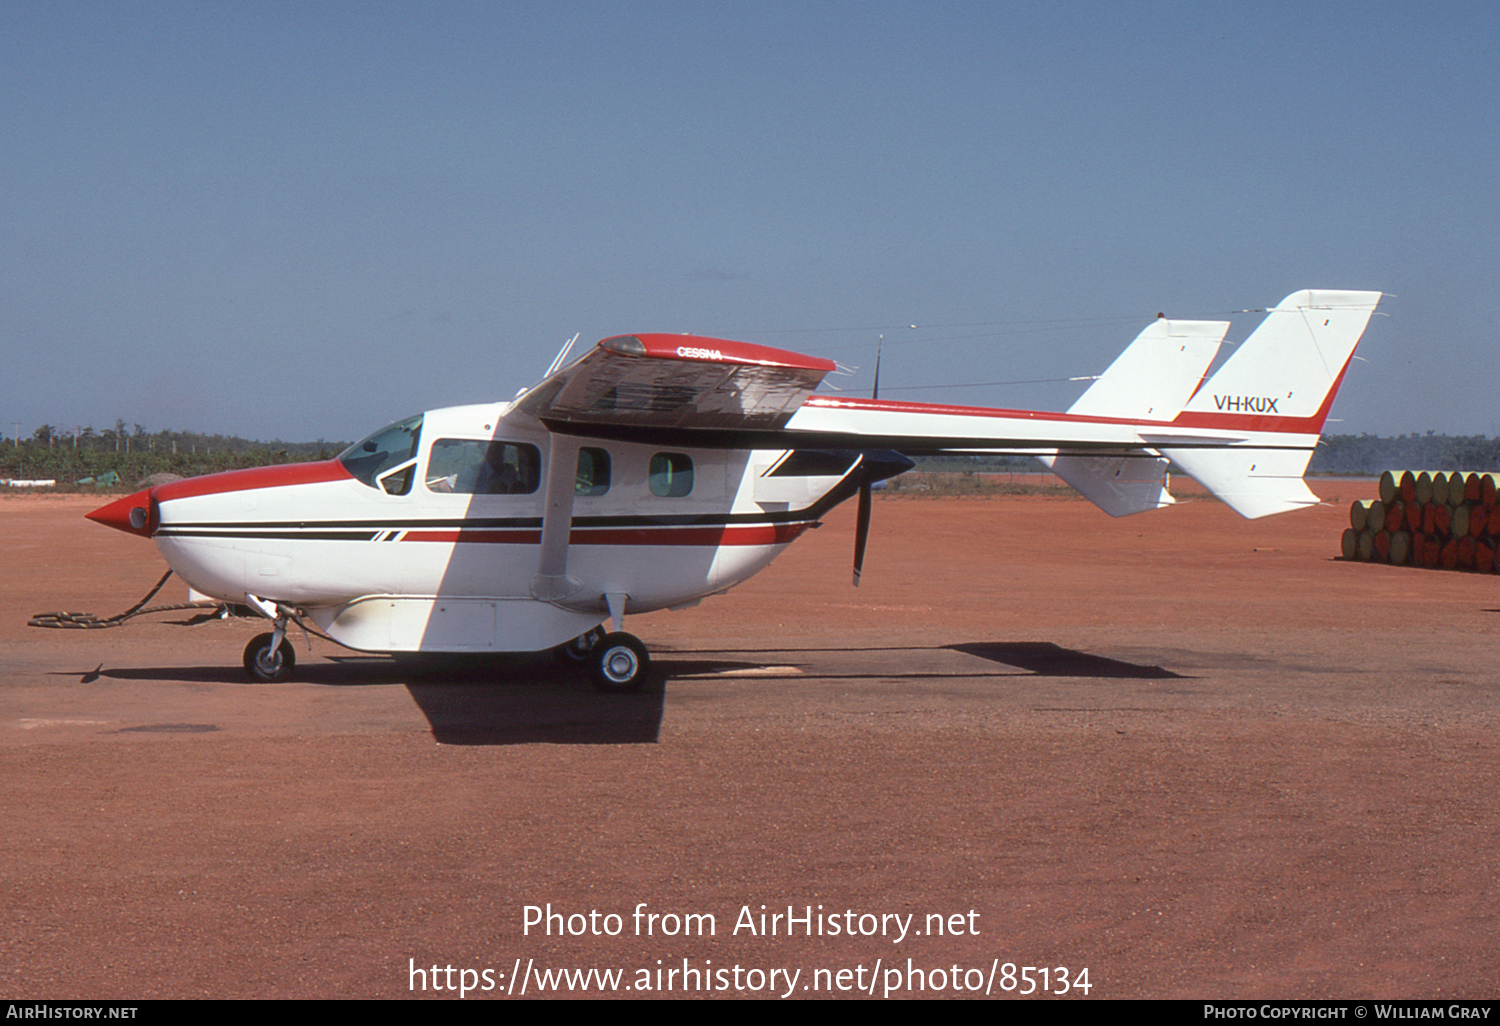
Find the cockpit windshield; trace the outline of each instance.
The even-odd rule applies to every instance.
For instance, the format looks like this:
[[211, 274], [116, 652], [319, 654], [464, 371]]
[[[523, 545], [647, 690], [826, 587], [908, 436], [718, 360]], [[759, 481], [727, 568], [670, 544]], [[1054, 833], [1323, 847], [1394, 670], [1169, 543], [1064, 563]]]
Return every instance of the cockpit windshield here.
[[419, 415], [386, 427], [346, 450], [337, 457], [350, 474], [367, 486], [380, 489], [392, 494], [405, 494], [411, 489], [419, 446], [423, 416]]

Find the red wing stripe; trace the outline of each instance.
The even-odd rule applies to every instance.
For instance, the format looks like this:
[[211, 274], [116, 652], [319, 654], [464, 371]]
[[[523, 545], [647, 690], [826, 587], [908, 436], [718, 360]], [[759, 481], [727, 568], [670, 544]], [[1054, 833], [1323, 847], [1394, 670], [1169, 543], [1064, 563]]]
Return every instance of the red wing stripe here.
[[634, 336], [645, 348], [647, 357], [662, 359], [689, 360], [818, 371], [829, 373], [836, 369], [836, 363], [826, 359], [760, 345], [714, 338], [653, 333], [639, 333]]
[[1035, 411], [876, 399], [863, 399], [845, 396], [833, 396], [815, 393], [804, 405], [811, 408], [850, 409], [863, 411], [934, 416], [950, 416], [1029, 421], [1036, 420], [1086, 424], [1136, 424], [1160, 426], [1164, 422], [1044, 411]]

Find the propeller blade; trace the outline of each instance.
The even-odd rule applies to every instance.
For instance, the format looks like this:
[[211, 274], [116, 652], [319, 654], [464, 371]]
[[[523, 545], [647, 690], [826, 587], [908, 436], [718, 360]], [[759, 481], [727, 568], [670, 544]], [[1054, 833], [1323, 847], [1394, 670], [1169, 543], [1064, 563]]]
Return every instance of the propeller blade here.
[[867, 483], [860, 486], [857, 519], [853, 568], [853, 586], [859, 587], [870, 523], [872, 502], [872, 485]]
[[[857, 519], [853, 571], [853, 586], [857, 588], [860, 584], [863, 563], [869, 531], [872, 508], [872, 482], [867, 481], [860, 486]], [[877, 355], [874, 371], [872, 393], [872, 399], [878, 399], [881, 350], [883, 346], [883, 334], [877, 344]]]

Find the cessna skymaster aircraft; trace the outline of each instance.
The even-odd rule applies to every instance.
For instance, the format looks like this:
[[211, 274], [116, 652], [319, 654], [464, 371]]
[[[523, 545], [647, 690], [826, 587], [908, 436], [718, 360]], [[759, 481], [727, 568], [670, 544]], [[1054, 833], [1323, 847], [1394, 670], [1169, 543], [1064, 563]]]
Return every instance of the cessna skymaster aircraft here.
[[358, 650], [389, 653], [557, 650], [587, 664], [599, 688], [621, 692], [641, 686], [649, 664], [645, 645], [621, 629], [625, 613], [691, 606], [751, 578], [836, 504], [860, 494], [854, 572], [857, 585], [869, 520], [870, 485], [912, 467], [909, 455], [982, 452], [1032, 454], [1106, 512], [1117, 517], [1172, 504], [1164, 479], [1170, 461], [1246, 518], [1255, 518], [1318, 502], [1301, 479], [1350, 359], [1381, 292], [1302, 290], [1285, 298], [1207, 381], [1229, 322], [1156, 319], [1064, 414], [856, 398], [813, 391], [836, 365], [827, 360], [750, 344], [687, 335], [641, 334], [610, 337], [565, 366], [566, 347], [541, 382], [509, 402], [436, 410], [386, 427], [329, 461], [234, 471], [154, 486], [94, 510], [90, 519], [155, 541], [170, 566], [200, 594], [257, 609], [274, 626], [247, 646], [243, 664], [253, 680], [284, 680], [295, 664], [286, 628], [306, 617], [337, 643]]

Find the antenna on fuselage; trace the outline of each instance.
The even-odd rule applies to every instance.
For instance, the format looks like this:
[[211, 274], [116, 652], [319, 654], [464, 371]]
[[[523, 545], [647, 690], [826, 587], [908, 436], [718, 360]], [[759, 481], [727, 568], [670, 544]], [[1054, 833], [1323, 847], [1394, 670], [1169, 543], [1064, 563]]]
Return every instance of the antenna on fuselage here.
[[544, 379], [552, 374], [561, 367], [571, 349], [581, 335], [580, 331], [565, 343], [543, 376]]

